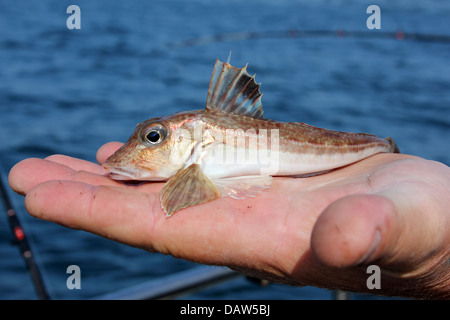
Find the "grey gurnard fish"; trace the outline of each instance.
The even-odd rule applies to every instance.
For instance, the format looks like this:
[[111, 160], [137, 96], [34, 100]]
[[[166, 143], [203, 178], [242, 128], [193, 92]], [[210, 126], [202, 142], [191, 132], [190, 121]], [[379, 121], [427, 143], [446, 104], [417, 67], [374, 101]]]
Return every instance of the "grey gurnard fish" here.
[[247, 67], [237, 68], [217, 60], [211, 78], [205, 109], [181, 112], [168, 116], [152, 118], [138, 124], [128, 141], [102, 164], [110, 173], [111, 178], [121, 180], [167, 181], [160, 193], [161, 205], [167, 217], [184, 208], [205, 203], [224, 196], [240, 199], [256, 195], [271, 184], [272, 176], [282, 176], [305, 177], [326, 172], [358, 161], [378, 153], [398, 153], [399, 150], [391, 138], [380, 138], [371, 134], [342, 132], [324, 129], [297, 122], [281, 122], [264, 119], [261, 98], [260, 86], [247, 71]]

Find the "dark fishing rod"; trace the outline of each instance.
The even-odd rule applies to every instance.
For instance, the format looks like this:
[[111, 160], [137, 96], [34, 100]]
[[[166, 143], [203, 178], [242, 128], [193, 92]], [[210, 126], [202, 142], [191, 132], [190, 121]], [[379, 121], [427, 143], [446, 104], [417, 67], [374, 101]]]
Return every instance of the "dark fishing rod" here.
[[426, 34], [400, 31], [347, 31], [342, 29], [336, 30], [309, 30], [292, 29], [288, 30], [258, 31], [228, 33], [194, 38], [166, 44], [167, 48], [174, 49], [203, 45], [218, 42], [225, 42], [264, 39], [300, 38], [317, 38], [321, 37], [328, 38], [349, 38], [372, 39], [382, 39], [402, 41], [413, 41], [435, 43], [450, 44], [450, 36], [446, 35], [432, 34]]
[[0, 195], [5, 208], [7, 211], [8, 220], [14, 237], [14, 243], [18, 245], [22, 256], [25, 260], [26, 266], [31, 276], [39, 299], [47, 300], [51, 298], [48, 293], [37, 264], [35, 260], [30, 246], [27, 237], [14, 208], [8, 194], [6, 186], [4, 182], [3, 168], [0, 165]]

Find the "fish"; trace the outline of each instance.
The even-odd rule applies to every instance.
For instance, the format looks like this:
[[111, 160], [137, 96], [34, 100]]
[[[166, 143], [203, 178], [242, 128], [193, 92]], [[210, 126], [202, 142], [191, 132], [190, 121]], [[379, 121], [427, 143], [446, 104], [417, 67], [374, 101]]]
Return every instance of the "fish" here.
[[102, 163], [111, 178], [117, 180], [166, 181], [160, 193], [161, 206], [167, 218], [183, 209], [209, 202], [222, 197], [230, 197], [236, 199], [243, 199], [256, 196], [269, 187], [274, 176], [286, 176], [303, 178], [328, 172], [356, 162], [378, 153], [400, 153], [399, 149], [392, 138], [381, 138], [371, 134], [335, 131], [312, 126], [301, 122], [283, 122], [265, 119], [263, 115], [260, 86], [247, 71], [247, 66], [238, 68], [217, 59], [211, 77], [205, 108], [191, 111], [183, 111], [167, 116], [155, 117], [139, 123], [126, 143]]

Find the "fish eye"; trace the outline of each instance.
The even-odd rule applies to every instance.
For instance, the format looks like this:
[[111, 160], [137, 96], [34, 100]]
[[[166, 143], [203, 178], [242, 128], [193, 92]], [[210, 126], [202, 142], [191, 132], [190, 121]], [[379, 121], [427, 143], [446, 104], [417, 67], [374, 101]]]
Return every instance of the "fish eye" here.
[[165, 133], [163, 129], [161, 128], [150, 128], [146, 130], [145, 130], [143, 134], [144, 141], [148, 142], [153, 145], [153, 144], [157, 144], [161, 142], [165, 137]]

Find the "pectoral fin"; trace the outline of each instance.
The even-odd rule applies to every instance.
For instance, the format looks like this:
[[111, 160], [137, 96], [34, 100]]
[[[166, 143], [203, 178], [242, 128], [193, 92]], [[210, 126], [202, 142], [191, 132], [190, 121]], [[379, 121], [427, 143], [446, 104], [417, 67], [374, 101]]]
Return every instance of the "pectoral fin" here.
[[254, 175], [252, 176], [245, 176], [216, 179], [213, 180], [214, 183], [218, 188], [223, 196], [228, 196], [235, 199], [244, 199], [248, 197], [254, 197], [258, 194], [263, 190], [270, 187], [272, 180], [272, 176]]
[[203, 172], [198, 164], [191, 164], [190, 166], [177, 172], [165, 185], [162, 190], [160, 196], [162, 207], [165, 212], [167, 217], [170, 217], [175, 212], [184, 208], [208, 202], [221, 197], [221, 193]]

